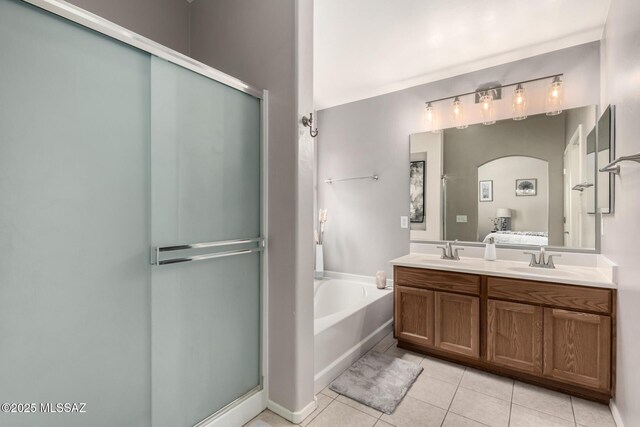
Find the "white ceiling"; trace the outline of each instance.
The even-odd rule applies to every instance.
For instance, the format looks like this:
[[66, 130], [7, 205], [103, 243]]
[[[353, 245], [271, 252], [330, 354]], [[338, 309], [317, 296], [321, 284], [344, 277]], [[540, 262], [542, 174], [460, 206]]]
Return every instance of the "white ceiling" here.
[[611, 0], [315, 0], [314, 37], [314, 73], [315, 109], [321, 109], [378, 95], [575, 45], [600, 39]]

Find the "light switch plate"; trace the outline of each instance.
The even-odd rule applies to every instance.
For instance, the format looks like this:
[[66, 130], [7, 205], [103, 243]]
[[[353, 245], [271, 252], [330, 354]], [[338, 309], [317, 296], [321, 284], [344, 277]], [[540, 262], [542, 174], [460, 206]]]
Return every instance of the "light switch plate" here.
[[408, 216], [401, 216], [400, 219], [400, 227], [404, 229], [408, 228], [409, 227], [408, 222]]
[[456, 222], [459, 223], [467, 223], [467, 215], [457, 215], [456, 218]]

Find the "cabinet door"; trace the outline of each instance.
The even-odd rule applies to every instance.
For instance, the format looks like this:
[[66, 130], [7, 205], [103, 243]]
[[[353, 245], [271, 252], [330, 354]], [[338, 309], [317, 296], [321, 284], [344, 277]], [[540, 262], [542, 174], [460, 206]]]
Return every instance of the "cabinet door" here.
[[475, 297], [439, 292], [435, 292], [435, 346], [443, 350], [474, 357], [479, 357], [479, 298]]
[[417, 345], [430, 347], [433, 346], [433, 339], [434, 325], [433, 327], [434, 314], [433, 310], [434, 304], [434, 292], [427, 290], [401, 286], [395, 286], [395, 334], [397, 339], [412, 343]]
[[544, 375], [557, 379], [571, 382], [575, 384], [606, 390], [610, 389], [610, 381], [611, 321], [610, 317], [600, 315], [569, 311], [558, 309], [544, 308]]
[[536, 374], [542, 374], [542, 356], [543, 308], [538, 306], [501, 301], [489, 300], [487, 307], [487, 360], [496, 364]]

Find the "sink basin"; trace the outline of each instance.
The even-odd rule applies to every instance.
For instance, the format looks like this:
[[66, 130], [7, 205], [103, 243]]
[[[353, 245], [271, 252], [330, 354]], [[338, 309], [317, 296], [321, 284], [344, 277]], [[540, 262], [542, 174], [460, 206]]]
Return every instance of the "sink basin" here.
[[533, 267], [508, 267], [508, 269], [515, 272], [531, 274], [538, 275], [558, 277], [575, 277], [576, 274], [569, 272], [556, 269], [548, 269]]

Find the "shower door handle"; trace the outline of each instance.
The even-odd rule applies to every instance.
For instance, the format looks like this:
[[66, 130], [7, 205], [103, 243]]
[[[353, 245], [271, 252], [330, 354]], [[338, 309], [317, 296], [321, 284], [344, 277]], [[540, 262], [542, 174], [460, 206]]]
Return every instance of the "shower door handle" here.
[[[266, 241], [263, 237], [258, 238], [243, 239], [209, 242], [188, 244], [160, 247], [155, 247], [151, 249], [151, 265], [159, 266], [178, 263], [207, 260], [245, 254], [261, 252], [266, 248]], [[256, 247], [216, 252], [186, 256], [179, 256], [171, 258], [161, 259], [161, 254], [167, 252], [172, 252], [193, 249], [220, 248], [230, 246], [245, 245], [252, 244]]]

